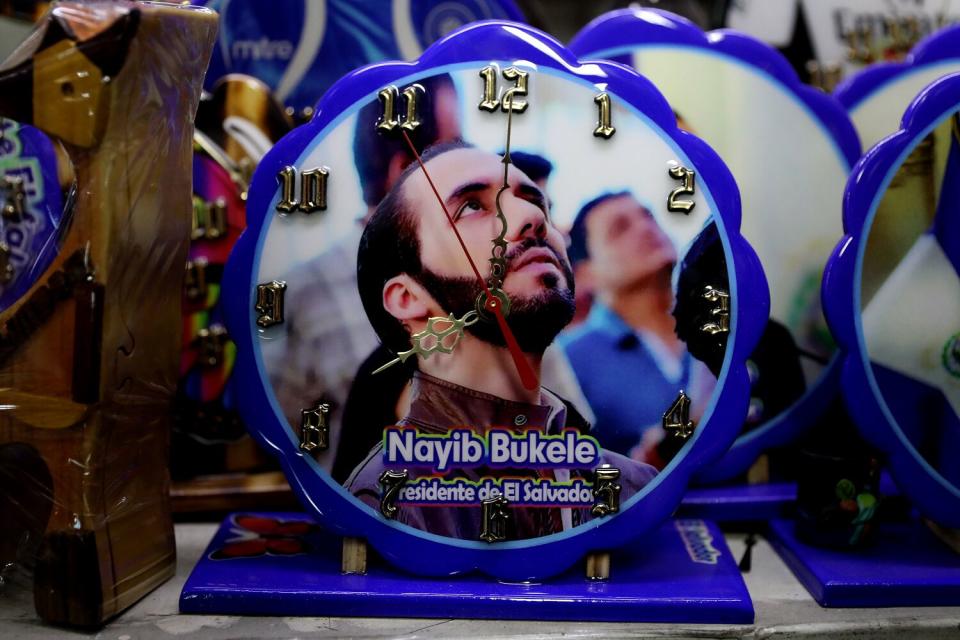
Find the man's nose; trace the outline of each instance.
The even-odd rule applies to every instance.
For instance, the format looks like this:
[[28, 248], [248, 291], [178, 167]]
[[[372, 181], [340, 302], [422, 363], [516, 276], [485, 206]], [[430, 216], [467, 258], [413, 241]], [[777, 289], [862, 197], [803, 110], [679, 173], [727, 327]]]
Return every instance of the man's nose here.
[[507, 239], [513, 241], [521, 241], [530, 237], [542, 238], [546, 236], [547, 228], [546, 216], [541, 209], [529, 201], [516, 197], [510, 197], [504, 194], [509, 202], [503, 209], [508, 222], [508, 228]]

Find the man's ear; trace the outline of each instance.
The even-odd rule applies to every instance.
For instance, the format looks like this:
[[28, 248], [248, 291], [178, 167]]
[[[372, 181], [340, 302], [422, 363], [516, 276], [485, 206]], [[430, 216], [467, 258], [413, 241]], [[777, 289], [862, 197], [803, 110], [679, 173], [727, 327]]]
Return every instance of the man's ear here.
[[407, 274], [400, 274], [392, 278], [385, 283], [383, 290], [383, 301], [384, 309], [399, 321], [404, 322], [421, 320], [425, 322], [430, 315], [432, 309], [436, 304], [423, 287]]

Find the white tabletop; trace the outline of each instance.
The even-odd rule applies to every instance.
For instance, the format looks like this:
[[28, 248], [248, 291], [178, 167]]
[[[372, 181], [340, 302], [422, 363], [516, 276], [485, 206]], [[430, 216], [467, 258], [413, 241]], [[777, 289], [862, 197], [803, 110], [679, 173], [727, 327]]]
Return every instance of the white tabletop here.
[[[194, 639], [259, 638], [268, 639], [361, 637], [366, 638], [481, 638], [491, 640], [502, 638], [632, 638], [655, 637], [688, 638], [882, 638], [910, 639], [960, 638], [960, 608], [823, 609], [815, 603], [766, 541], [759, 540], [753, 550], [752, 570], [744, 576], [756, 609], [756, 624], [739, 626], [709, 625], [543, 622], [470, 620], [380, 619], [316, 617], [258, 617], [179, 615], [178, 598], [185, 580], [215, 532], [216, 524], [177, 524], [178, 563], [176, 576], [95, 635], [61, 631], [42, 624], [34, 613], [28, 584], [15, 583], [0, 591], [0, 638], [30, 639], [56, 637], [132, 640], [163, 638]], [[744, 534], [730, 534], [726, 537], [734, 557], [739, 559], [745, 550]]]

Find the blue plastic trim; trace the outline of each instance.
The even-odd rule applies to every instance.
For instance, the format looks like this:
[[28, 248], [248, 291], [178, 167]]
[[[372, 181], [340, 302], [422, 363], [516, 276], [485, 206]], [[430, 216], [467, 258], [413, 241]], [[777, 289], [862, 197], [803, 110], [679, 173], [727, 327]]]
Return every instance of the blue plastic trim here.
[[[739, 233], [740, 199], [732, 175], [716, 154], [703, 141], [678, 129], [671, 108], [653, 85], [631, 69], [607, 62], [580, 62], [555, 39], [525, 25], [503, 21], [472, 23], [432, 45], [417, 62], [376, 64], [357, 70], [337, 82], [322, 98], [313, 120], [286, 136], [263, 158], [254, 176], [247, 209], [248, 227], [238, 242], [227, 265], [224, 287], [228, 327], [239, 348], [235, 374], [239, 409], [257, 440], [277, 457], [298, 497], [319, 520], [339, 534], [363, 537], [387, 559], [400, 568], [420, 574], [441, 575], [478, 570], [503, 579], [543, 578], [563, 571], [592, 550], [615, 548], [651, 531], [672, 514], [694, 472], [722, 454], [734, 440], [747, 410], [750, 389], [745, 362], [758, 341], [769, 313], [769, 295], [757, 256]], [[305, 150], [346, 112], [374, 98], [381, 87], [438, 69], [466, 63], [485, 64], [492, 60], [525, 60], [548, 72], [565, 74], [590, 84], [600, 84], [654, 127], [699, 174], [725, 244], [734, 300], [730, 341], [721, 378], [723, 384], [695, 436], [678, 457], [614, 517], [593, 521], [567, 532], [536, 539], [494, 545], [433, 535], [384, 519], [354, 499], [296, 447], [286, 419], [270, 405], [272, 393], [260, 376], [253, 296], [261, 241], [268, 228], [277, 192], [276, 176], [280, 169], [301, 157]]]
[[881, 393], [871, 366], [863, 332], [861, 313], [861, 279], [864, 253], [879, 202], [903, 161], [922, 139], [946, 117], [960, 109], [960, 72], [939, 79], [922, 90], [905, 111], [899, 130], [869, 150], [853, 170], [844, 195], [844, 236], [836, 247], [826, 267], [822, 290], [823, 307], [829, 325], [839, 345], [842, 365], [841, 381], [845, 401], [863, 436], [888, 455], [891, 473], [902, 491], [907, 494], [924, 515], [948, 527], [960, 527], [960, 488], [949, 482], [927, 462], [902, 431]]
[[[847, 114], [834, 98], [802, 83], [796, 73], [782, 54], [765, 43], [743, 33], [726, 29], [705, 32], [685, 18], [657, 9], [638, 8], [613, 11], [594, 20], [575, 36], [568, 46], [576, 55], [594, 57], [613, 57], [622, 61], [624, 54], [642, 47], [659, 46], [685, 47], [708, 51], [767, 76], [800, 102], [815, 120], [819, 122], [849, 170], [862, 154], [859, 138]], [[828, 366], [792, 406], [748, 433], [740, 436], [722, 459], [697, 473], [697, 482], [716, 483], [741, 475], [766, 450], [790, 443], [820, 416], [829, 403], [835, 398], [839, 373], [836, 358], [832, 358]]]

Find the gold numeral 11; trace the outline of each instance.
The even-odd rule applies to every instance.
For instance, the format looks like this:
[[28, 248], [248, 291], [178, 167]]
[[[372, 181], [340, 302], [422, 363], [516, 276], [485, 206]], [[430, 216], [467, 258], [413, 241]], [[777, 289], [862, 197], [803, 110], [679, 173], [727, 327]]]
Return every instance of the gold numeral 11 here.
[[281, 197], [275, 209], [282, 214], [288, 214], [298, 211], [308, 214], [318, 211], [327, 210], [327, 184], [330, 170], [325, 167], [320, 167], [300, 172], [300, 186], [299, 201], [296, 196], [296, 187], [297, 169], [292, 166], [285, 166], [276, 176], [281, 189]]
[[[425, 92], [424, 88], [418, 84], [414, 84], [407, 87], [401, 92], [394, 86], [388, 86], [377, 93], [382, 106], [382, 112], [376, 126], [379, 133], [390, 133], [399, 128], [412, 132], [420, 125], [418, 106], [421, 98]], [[402, 98], [406, 108], [402, 114], [397, 111]]]

